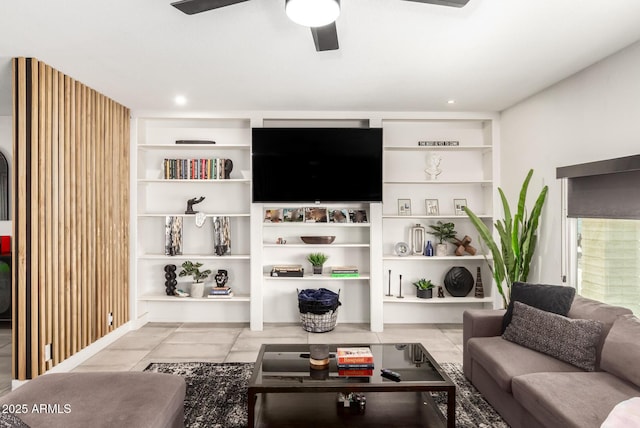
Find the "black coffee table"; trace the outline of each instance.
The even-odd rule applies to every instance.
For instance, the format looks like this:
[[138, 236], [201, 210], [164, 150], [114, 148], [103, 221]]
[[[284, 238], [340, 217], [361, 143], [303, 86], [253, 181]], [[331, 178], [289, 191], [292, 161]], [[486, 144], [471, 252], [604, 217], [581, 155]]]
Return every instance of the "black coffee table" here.
[[[355, 376], [339, 376], [335, 358], [331, 358], [328, 368], [324, 370], [313, 369], [309, 363], [310, 344], [266, 344], [261, 347], [248, 388], [248, 416], [249, 427], [369, 427], [455, 427], [455, 385], [424, 347], [419, 343], [397, 344], [329, 344], [329, 351], [333, 355], [338, 347], [370, 347], [373, 354], [375, 367], [372, 374]], [[361, 393], [367, 398], [364, 411], [354, 407], [344, 408], [337, 404], [338, 393]], [[447, 414], [445, 418], [433, 401], [430, 392], [443, 392], [447, 394]], [[381, 376], [382, 368], [390, 369], [400, 374], [401, 382], [396, 382]]]

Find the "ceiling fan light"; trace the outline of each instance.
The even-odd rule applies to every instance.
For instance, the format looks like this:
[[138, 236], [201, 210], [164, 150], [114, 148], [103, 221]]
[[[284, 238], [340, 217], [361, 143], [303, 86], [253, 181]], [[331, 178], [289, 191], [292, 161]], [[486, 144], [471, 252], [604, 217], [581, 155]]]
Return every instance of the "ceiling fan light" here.
[[340, 13], [340, 0], [286, 0], [285, 8], [287, 16], [294, 22], [307, 27], [321, 27], [329, 24], [335, 21], [338, 17]]

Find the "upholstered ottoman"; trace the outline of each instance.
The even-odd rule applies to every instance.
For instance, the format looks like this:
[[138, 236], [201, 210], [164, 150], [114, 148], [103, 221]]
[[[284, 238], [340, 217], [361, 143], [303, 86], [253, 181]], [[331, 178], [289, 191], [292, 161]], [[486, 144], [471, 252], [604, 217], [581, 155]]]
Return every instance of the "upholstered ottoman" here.
[[168, 374], [137, 372], [80, 372], [76, 373], [59, 373], [42, 375], [0, 398], [0, 410], [13, 413], [30, 427], [65, 428], [107, 427], [166, 428], [184, 427], [184, 411], [183, 407], [186, 385], [182, 377]]

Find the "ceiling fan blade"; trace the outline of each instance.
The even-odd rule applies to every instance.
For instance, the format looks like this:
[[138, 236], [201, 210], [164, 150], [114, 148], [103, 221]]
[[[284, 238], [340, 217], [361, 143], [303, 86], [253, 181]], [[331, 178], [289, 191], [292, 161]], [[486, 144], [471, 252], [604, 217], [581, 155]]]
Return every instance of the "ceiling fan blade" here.
[[339, 49], [337, 31], [335, 21], [325, 26], [319, 27], [311, 27], [311, 30], [315, 45], [316, 51], [321, 52], [319, 51], [335, 50]]
[[470, 1], [468, 0], [404, 0], [407, 1], [411, 1], [430, 4], [445, 6], [456, 7], [461, 8], [459, 7], [463, 7]]
[[170, 4], [186, 14], [190, 15], [235, 4], [243, 2], [249, 0], [182, 0]]

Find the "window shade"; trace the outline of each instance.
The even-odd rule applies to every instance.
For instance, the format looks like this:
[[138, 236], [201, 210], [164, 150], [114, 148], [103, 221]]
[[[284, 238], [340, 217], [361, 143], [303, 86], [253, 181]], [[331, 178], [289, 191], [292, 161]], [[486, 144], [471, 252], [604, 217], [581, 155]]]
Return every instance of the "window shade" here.
[[565, 167], [557, 168], [557, 178], [568, 178], [568, 217], [593, 218], [631, 219], [640, 219], [640, 155]]

